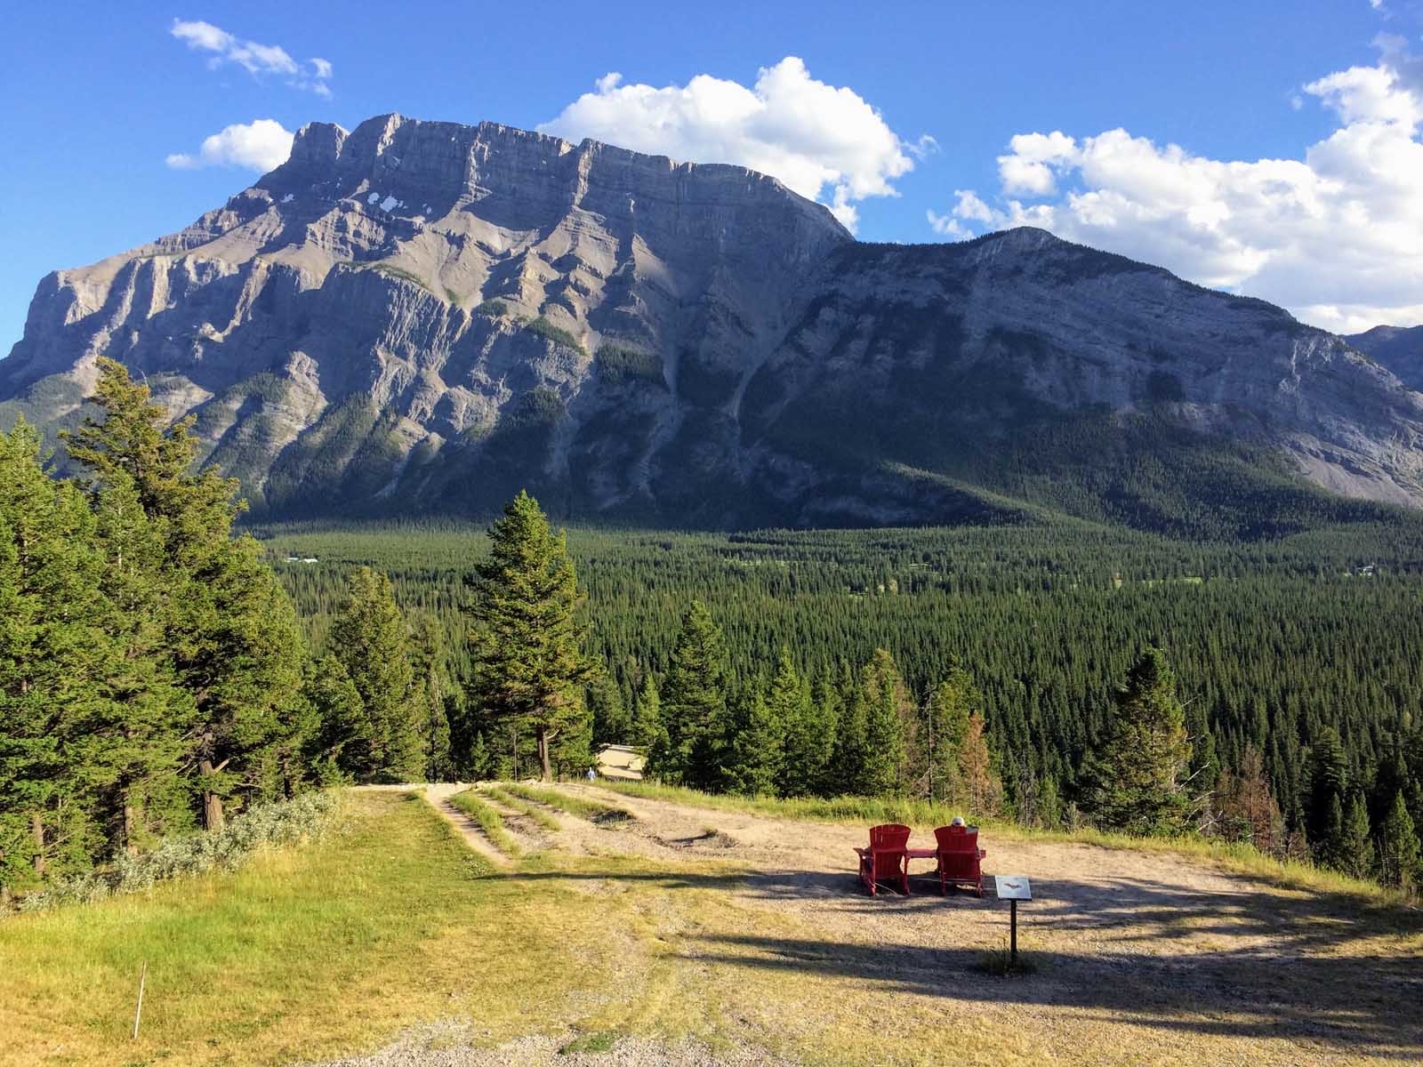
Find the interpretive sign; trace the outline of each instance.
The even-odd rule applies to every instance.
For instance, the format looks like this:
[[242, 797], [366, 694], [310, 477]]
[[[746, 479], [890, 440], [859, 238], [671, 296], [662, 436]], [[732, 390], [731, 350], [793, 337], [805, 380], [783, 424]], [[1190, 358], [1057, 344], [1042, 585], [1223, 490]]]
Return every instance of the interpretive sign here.
[[1014, 875], [1010, 876], [996, 875], [996, 894], [998, 899], [1009, 900], [1024, 900], [1028, 901], [1032, 899], [1030, 882], [1028, 876]]

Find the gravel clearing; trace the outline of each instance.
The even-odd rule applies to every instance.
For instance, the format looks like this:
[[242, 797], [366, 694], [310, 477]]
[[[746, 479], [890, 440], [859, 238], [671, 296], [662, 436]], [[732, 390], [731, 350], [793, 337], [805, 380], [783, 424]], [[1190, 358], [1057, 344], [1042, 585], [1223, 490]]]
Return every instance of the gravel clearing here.
[[[470, 1044], [471, 1026], [446, 1021], [410, 1030], [391, 1045], [371, 1055], [308, 1065], [302, 1067], [541, 1067], [555, 1065], [559, 1067], [795, 1067], [795, 1063], [754, 1049], [711, 1049], [697, 1042], [667, 1043], [632, 1037], [618, 1037], [597, 1046], [597, 1050], [577, 1051], [579, 1035], [568, 1035], [561, 1039], [550, 1037], [527, 1037], [492, 1048], [475, 1048]], [[580, 1040], [590, 1042], [585, 1034]]]

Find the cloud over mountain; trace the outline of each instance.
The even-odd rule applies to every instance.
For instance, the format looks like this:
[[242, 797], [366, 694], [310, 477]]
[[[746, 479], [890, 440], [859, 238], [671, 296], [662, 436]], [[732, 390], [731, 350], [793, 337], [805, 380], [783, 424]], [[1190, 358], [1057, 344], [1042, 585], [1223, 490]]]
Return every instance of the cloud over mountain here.
[[538, 130], [573, 140], [588, 138], [685, 161], [732, 163], [773, 175], [798, 193], [827, 203], [842, 222], [853, 230], [857, 221], [856, 203], [870, 197], [897, 195], [893, 181], [913, 169], [916, 158], [934, 146], [929, 137], [910, 143], [899, 136], [872, 105], [848, 87], [836, 87], [813, 78], [802, 60], [791, 55], [770, 67], [761, 68], [752, 87], [701, 73], [682, 85], [625, 84], [615, 71], [598, 80], [595, 92], [584, 94]]
[[250, 123], [229, 125], [221, 131], [205, 138], [197, 154], [176, 153], [166, 156], [167, 166], [176, 169], [197, 169], [212, 166], [235, 166], [266, 172], [285, 162], [290, 154], [294, 135], [274, 119], [258, 119]]
[[949, 211], [927, 213], [932, 229], [945, 236], [962, 239], [986, 230], [1031, 223], [1063, 237], [1163, 265], [1202, 284], [1245, 292], [1282, 304], [1308, 322], [1344, 333], [1382, 323], [1423, 323], [1423, 99], [1416, 61], [1399, 39], [1379, 39], [1380, 62], [1332, 73], [1303, 87], [1303, 92], [1336, 115], [1339, 126], [1326, 138], [1305, 148], [1300, 159], [1217, 160], [1197, 155], [1176, 144], [1162, 145], [1120, 128], [1081, 138], [1059, 131], [1018, 134], [998, 161], [1000, 187], [995, 197], [981, 197], [976, 190], [958, 190]]

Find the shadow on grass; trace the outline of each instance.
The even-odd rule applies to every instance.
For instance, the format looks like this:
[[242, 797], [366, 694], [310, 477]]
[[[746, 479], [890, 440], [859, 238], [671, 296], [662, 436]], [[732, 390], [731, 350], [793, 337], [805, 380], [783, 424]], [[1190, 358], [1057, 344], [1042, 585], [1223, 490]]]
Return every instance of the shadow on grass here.
[[[826, 940], [706, 934], [690, 939], [697, 960], [760, 970], [855, 979], [867, 986], [955, 1000], [1050, 1005], [1085, 1011], [1126, 1023], [1182, 1033], [1299, 1042], [1404, 1062], [1423, 1062], [1423, 958], [1353, 951], [1360, 938], [1407, 936], [1423, 933], [1423, 918], [1346, 893], [1269, 894], [1246, 878], [1233, 879], [1229, 890], [1211, 891], [1142, 878], [1102, 882], [1058, 880], [1035, 883], [1035, 901], [1022, 911], [1041, 948], [1029, 952], [1038, 974], [1005, 980], [982, 973], [983, 946], [947, 947], [912, 943], [915, 933], [947, 910], [1007, 911], [994, 900], [989, 880], [982, 901], [968, 893], [942, 898], [920, 878], [911, 897], [887, 893], [871, 899], [851, 871], [658, 872], [602, 870], [531, 873], [532, 881], [626, 880], [672, 891], [687, 888], [721, 890], [768, 900], [800, 900], [813, 906], [803, 917], [813, 923], [817, 912], [864, 914], [866, 941], [845, 940], [843, 924]], [[891, 914], [905, 917], [901, 943], [870, 941]], [[1081, 951], [1060, 948], [1086, 935], [1091, 942]]]

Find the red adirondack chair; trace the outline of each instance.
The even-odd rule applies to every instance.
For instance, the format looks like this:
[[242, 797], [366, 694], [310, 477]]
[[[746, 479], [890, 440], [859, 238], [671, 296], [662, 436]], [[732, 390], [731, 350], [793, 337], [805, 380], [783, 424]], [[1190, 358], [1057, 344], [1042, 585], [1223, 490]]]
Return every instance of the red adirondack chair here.
[[911, 830], [907, 825], [887, 824], [870, 828], [870, 847], [854, 849], [860, 857], [859, 873], [870, 894], [877, 895], [877, 882], [884, 880], [898, 880], [905, 896], [909, 895], [908, 878], [907, 845]]
[[973, 888], [978, 896], [982, 897], [982, 884], [981, 859], [986, 857], [986, 851], [978, 847], [976, 828], [970, 828], [960, 825], [951, 825], [937, 828], [935, 832], [937, 846], [938, 872], [941, 884], [941, 895], [946, 895], [948, 884]]

